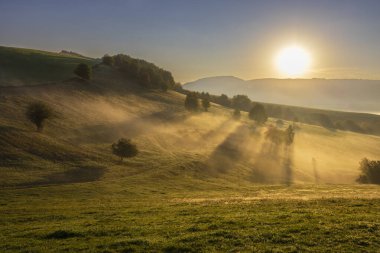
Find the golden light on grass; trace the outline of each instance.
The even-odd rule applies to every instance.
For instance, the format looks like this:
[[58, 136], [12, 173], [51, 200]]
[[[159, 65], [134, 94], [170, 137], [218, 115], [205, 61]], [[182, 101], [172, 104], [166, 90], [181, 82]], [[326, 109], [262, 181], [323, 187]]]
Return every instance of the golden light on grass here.
[[295, 46], [290, 46], [283, 49], [276, 55], [275, 62], [277, 69], [284, 75], [288, 77], [297, 77], [301, 76], [307, 72], [309, 68], [311, 63], [311, 59], [310, 55], [308, 51], [299, 46], [293, 45]]

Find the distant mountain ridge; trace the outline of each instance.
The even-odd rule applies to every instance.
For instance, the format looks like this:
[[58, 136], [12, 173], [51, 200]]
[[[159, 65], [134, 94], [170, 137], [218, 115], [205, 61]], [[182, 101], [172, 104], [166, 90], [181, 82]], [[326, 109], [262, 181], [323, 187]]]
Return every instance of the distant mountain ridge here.
[[272, 103], [326, 109], [360, 112], [380, 113], [380, 80], [344, 79], [276, 79], [272, 78], [262, 79], [245, 80], [232, 76], [220, 76], [204, 78], [184, 84], [185, 89], [202, 92], [208, 92], [216, 95], [225, 94], [231, 97], [238, 94], [244, 94], [249, 96], [251, 100]]

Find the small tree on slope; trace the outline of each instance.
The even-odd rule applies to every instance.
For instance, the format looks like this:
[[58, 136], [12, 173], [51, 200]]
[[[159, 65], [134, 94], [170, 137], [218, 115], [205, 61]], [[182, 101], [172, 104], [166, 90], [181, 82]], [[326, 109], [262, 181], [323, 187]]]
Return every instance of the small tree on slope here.
[[91, 78], [91, 69], [88, 65], [84, 63], [81, 63], [75, 68], [74, 73], [75, 74], [81, 78], [86, 80], [90, 80]]
[[44, 125], [45, 120], [52, 118], [54, 115], [54, 113], [50, 106], [46, 104], [43, 102], [37, 101], [39, 102], [34, 102], [28, 105], [27, 109], [25, 114], [26, 114], [27, 119], [31, 121], [32, 123], [36, 125], [37, 129], [38, 132], [42, 132]]
[[120, 160], [123, 161], [123, 158], [128, 158], [136, 156], [138, 154], [138, 150], [136, 145], [131, 142], [131, 140], [123, 138], [122, 138], [118, 140], [118, 142], [112, 144], [112, 146], [111, 146], [113, 154], [120, 157]]

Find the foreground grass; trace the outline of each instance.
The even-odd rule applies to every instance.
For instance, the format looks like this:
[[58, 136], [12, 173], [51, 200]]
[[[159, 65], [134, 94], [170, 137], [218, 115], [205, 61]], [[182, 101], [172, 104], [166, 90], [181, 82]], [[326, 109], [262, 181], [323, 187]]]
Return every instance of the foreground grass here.
[[155, 191], [153, 187], [140, 188], [136, 191], [136, 185], [123, 187], [98, 182], [93, 183], [19, 189], [1, 189], [0, 205], [1, 219], [0, 225], [1, 241], [0, 252], [55, 252], [59, 251], [78, 252], [82, 251], [99, 252], [267, 252], [296, 252], [300, 251], [321, 252], [378, 252], [380, 245], [380, 188], [376, 186], [334, 186], [330, 185], [277, 186], [256, 186], [231, 189], [226, 188], [197, 190]]

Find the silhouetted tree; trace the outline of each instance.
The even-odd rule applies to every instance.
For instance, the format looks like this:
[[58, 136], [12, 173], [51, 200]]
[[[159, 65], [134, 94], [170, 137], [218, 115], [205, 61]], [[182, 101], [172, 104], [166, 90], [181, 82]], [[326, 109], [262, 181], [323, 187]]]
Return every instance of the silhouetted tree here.
[[233, 116], [234, 119], [239, 120], [241, 117], [241, 113], [239, 109], [234, 109]]
[[243, 110], [248, 111], [251, 106], [251, 100], [247, 97], [249, 96], [243, 95], [235, 95], [232, 99], [232, 104], [233, 108], [241, 110]]
[[249, 112], [249, 118], [255, 121], [259, 124], [263, 124], [267, 121], [268, 117], [265, 110], [264, 106], [258, 103], [256, 103]]
[[183, 93], [184, 91], [183, 87], [182, 87], [181, 83], [177, 82], [179, 83], [175, 83], [173, 86], [173, 90], [177, 91], [178, 92]]
[[84, 63], [81, 63], [75, 68], [74, 72], [76, 75], [84, 79], [89, 80], [90, 80], [91, 76], [91, 69], [88, 65]]
[[123, 161], [123, 158], [128, 158], [136, 156], [138, 154], [138, 150], [136, 145], [131, 142], [131, 140], [123, 138], [122, 138], [118, 140], [118, 142], [112, 144], [112, 146], [111, 146], [113, 154], [114, 154], [119, 157], [120, 157], [120, 160]]
[[160, 89], [166, 91], [169, 89], [178, 88], [175, 83], [174, 79], [171, 72], [158, 67], [154, 64], [140, 59], [136, 59], [131, 57], [127, 55], [118, 54], [113, 57], [116, 67], [123, 73], [126, 78], [131, 79], [138, 82], [138, 84], [145, 88], [154, 89]]
[[138, 81], [140, 85], [146, 88], [150, 88], [151, 86], [151, 76], [148, 70], [148, 69], [143, 68], [145, 69], [141, 69], [138, 75]]
[[43, 102], [37, 101], [39, 102], [34, 102], [28, 105], [26, 112], [26, 116], [32, 123], [36, 125], [37, 129], [38, 132], [42, 132], [44, 125], [45, 120], [52, 118], [54, 115], [54, 113], [51, 107]]
[[202, 101], [202, 106], [205, 112], [206, 111], [207, 113], [209, 106], [210, 108], [210, 102], [208, 98], [203, 98]]
[[106, 54], [106, 56], [105, 54], [102, 58], [102, 63], [109, 66], [113, 66], [115, 61], [114, 62], [114, 58]]
[[285, 142], [287, 145], [291, 145], [293, 143], [295, 134], [294, 129], [292, 125], [289, 125], [285, 132]]
[[363, 158], [360, 163], [360, 167], [358, 168], [362, 171], [361, 172], [360, 176], [357, 178], [357, 182], [367, 184], [380, 184], [380, 161], [370, 160], [366, 158]]
[[217, 103], [224, 106], [229, 107], [231, 106], [231, 102], [227, 95], [223, 94], [221, 94], [218, 98], [217, 96], [216, 103]]
[[197, 96], [196, 93], [190, 92], [192, 93], [188, 93], [185, 100], [185, 108], [190, 111], [198, 111], [199, 107], [199, 101]]

